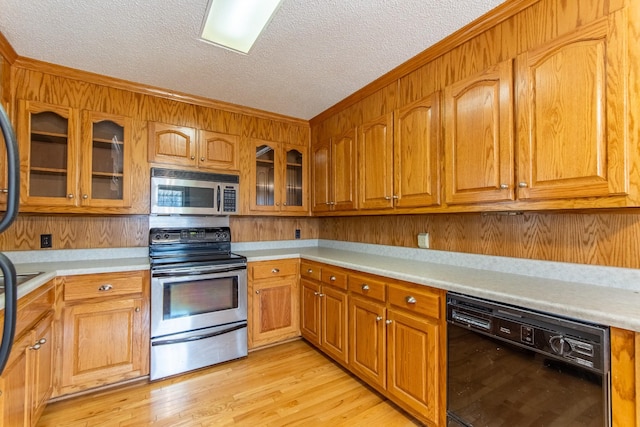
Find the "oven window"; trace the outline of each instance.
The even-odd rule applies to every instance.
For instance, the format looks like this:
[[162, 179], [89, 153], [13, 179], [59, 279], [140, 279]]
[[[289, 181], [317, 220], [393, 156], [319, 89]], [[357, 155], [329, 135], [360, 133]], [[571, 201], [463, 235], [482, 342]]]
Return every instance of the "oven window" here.
[[168, 185], [160, 185], [158, 188], [158, 207], [185, 207], [200, 208], [213, 207], [215, 202], [215, 191], [213, 188], [191, 187]]
[[163, 315], [164, 320], [215, 312], [234, 309], [238, 309], [238, 276], [182, 282], [170, 282], [164, 284]]

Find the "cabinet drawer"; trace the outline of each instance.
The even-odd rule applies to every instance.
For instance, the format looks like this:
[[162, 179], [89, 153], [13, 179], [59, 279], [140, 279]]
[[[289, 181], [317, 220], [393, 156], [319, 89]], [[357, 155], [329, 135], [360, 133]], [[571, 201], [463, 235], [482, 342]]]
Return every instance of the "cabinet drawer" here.
[[320, 281], [321, 277], [321, 267], [317, 264], [310, 263], [306, 262], [301, 262], [300, 273], [301, 277], [303, 277], [315, 280]]
[[348, 288], [352, 293], [361, 295], [383, 302], [385, 301], [386, 289], [386, 284], [379, 278], [375, 278], [372, 276], [356, 274], [349, 274], [348, 281]]
[[337, 268], [323, 266], [321, 272], [321, 281], [324, 283], [346, 290], [347, 288], [347, 273]]
[[421, 290], [419, 286], [401, 286], [394, 284], [388, 286], [388, 300], [391, 305], [408, 310], [408, 311], [438, 319], [441, 317], [440, 310], [442, 299], [441, 295], [426, 288]]
[[64, 301], [70, 301], [94, 298], [99, 298], [117, 295], [121, 295], [142, 293], [144, 288], [144, 272], [140, 271], [134, 272], [113, 273], [105, 274], [67, 276], [64, 280]]
[[286, 260], [268, 261], [252, 263], [250, 265], [251, 272], [253, 280], [265, 279], [275, 277], [279, 277], [297, 275], [298, 273], [298, 259], [292, 259], [290, 260]]

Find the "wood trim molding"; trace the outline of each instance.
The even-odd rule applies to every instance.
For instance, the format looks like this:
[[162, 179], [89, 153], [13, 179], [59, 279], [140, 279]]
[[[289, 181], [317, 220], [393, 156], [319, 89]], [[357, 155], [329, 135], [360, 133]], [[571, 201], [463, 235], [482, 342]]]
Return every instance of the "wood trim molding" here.
[[[70, 79], [77, 80], [87, 83], [95, 84], [161, 98], [229, 112], [243, 114], [258, 118], [307, 126], [309, 122], [305, 120], [238, 105], [215, 100], [208, 98], [164, 89], [85, 71], [24, 57], [16, 56], [13, 65], [17, 67], [48, 74], [58, 75]], [[2, 53], [2, 41], [5, 37], [0, 37], [0, 53]]]
[[310, 126], [315, 126], [337, 113], [351, 106], [421, 67], [515, 15], [541, 0], [508, 0], [447, 37], [400, 65], [311, 119]]
[[13, 65], [18, 58], [18, 56], [16, 52], [8, 41], [0, 31], [0, 55], [4, 57], [9, 63]]

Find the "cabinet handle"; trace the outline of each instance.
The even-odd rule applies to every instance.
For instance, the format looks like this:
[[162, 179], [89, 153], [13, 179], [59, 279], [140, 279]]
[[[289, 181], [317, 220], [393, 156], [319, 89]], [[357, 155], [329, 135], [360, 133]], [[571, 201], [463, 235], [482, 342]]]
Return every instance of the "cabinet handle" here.
[[271, 272], [275, 274], [279, 273], [281, 271], [277, 268], [273, 268]]
[[8, 193], [8, 189], [7, 188], [4, 188], [0, 189], [1, 194], [2, 193], [6, 193], [4, 194]]
[[518, 185], [519, 188], [527, 188], [528, 186], [529, 185], [525, 182], [519, 182]]
[[509, 185], [507, 184], [501, 184], [500, 187], [500, 189], [508, 189], [509, 187]]
[[101, 285], [98, 289], [98, 291], [109, 291], [113, 289], [113, 286], [110, 284], [104, 284], [106, 285]]
[[407, 296], [406, 299], [406, 303], [411, 304], [415, 304], [417, 301], [415, 297], [411, 296]]
[[332, 281], [336, 281], [336, 277], [334, 276], [330, 276], [330, 279], [328, 280]]
[[361, 288], [363, 291], [367, 291], [371, 289], [370, 288], [368, 284], [362, 284]]
[[205, 161], [205, 159], [206, 158], [202, 157], [201, 156], [200, 161]]
[[280, 206], [280, 203], [278, 202], [275, 203], [276, 206]]
[[307, 271], [308, 275], [309, 274], [313, 273], [313, 271], [310, 267]]
[[323, 297], [326, 295], [322, 293], [318, 293], [318, 296], [322, 298]]
[[140, 310], [140, 307], [136, 307], [135, 310], [135, 312], [140, 312], [141, 308]]
[[284, 201], [283, 206], [287, 206], [287, 203], [285, 202]]
[[256, 294], [260, 294], [260, 290], [256, 290], [255, 292]]
[[397, 195], [393, 195], [392, 199], [393, 198], [395, 200], [399, 199], [399, 196]]
[[87, 198], [88, 200], [88, 194], [84, 194], [83, 193], [82, 198], [86, 200]]
[[44, 344], [47, 342], [46, 338], [42, 338], [32, 345], [34, 346], [28, 347], [32, 350], [39, 350], [42, 346]]
[[390, 196], [385, 196], [384, 199], [387, 200], [392, 200], [392, 197]]
[[387, 320], [384, 322], [388, 325], [392, 324], [393, 321], [391, 320]]
[[69, 194], [68, 193], [67, 198], [72, 199], [74, 198], [74, 195], [73, 194]]
[[377, 316], [376, 319], [377, 322], [381, 321], [383, 319], [382, 316]]
[[195, 156], [193, 154], [190, 158], [191, 160], [195, 160]]

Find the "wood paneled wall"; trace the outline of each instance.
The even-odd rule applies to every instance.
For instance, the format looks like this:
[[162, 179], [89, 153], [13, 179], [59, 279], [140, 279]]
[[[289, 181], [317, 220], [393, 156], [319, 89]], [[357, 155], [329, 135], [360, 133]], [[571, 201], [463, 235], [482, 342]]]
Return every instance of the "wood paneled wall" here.
[[588, 213], [556, 212], [540, 213], [526, 213], [516, 216], [470, 214], [401, 215], [341, 218], [322, 218], [319, 237], [325, 239], [409, 247], [417, 247], [417, 233], [424, 232], [430, 233], [430, 248], [438, 250], [575, 263], [633, 268], [640, 268], [640, 213], [626, 211], [622, 213], [598, 212]]

